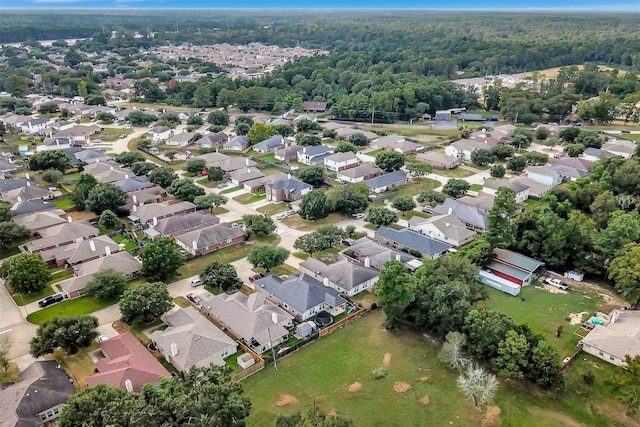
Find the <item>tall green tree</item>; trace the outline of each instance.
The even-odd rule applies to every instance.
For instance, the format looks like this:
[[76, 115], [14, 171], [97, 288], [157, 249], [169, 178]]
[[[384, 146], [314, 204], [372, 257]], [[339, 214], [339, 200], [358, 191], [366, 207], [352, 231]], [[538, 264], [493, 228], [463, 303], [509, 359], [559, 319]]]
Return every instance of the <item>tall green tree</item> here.
[[498, 344], [498, 356], [492, 360], [493, 367], [498, 370], [501, 377], [507, 378], [520, 379], [524, 378], [524, 373], [527, 369], [530, 350], [527, 338], [523, 335], [513, 330], [509, 330], [506, 334], [505, 339]]
[[300, 204], [299, 215], [304, 219], [311, 221], [317, 221], [326, 218], [329, 214], [331, 207], [330, 203], [327, 198], [325, 193], [321, 191], [312, 191], [304, 196]]
[[406, 195], [408, 196], [399, 196], [395, 197], [392, 201], [392, 206], [396, 209], [402, 212], [403, 216], [405, 216], [405, 213], [415, 208], [416, 204], [412, 196]]
[[618, 252], [616, 257], [611, 262], [608, 267], [607, 272], [608, 278], [614, 282], [616, 289], [622, 292], [622, 296], [633, 306], [640, 304], [640, 245], [635, 243], [631, 243], [626, 245]]
[[298, 177], [300, 180], [306, 183], [315, 187], [318, 187], [324, 184], [325, 176], [326, 175], [325, 170], [322, 166], [310, 166], [300, 170]]
[[85, 294], [94, 296], [98, 299], [108, 299], [116, 297], [122, 294], [126, 287], [126, 277], [122, 272], [114, 269], [105, 269], [99, 271], [94, 274], [92, 280], [87, 285], [84, 290]]
[[47, 150], [34, 154], [29, 160], [29, 169], [34, 171], [54, 169], [64, 173], [69, 166], [69, 159], [63, 150]]
[[635, 414], [640, 406], [640, 356], [630, 357], [628, 354], [625, 358], [625, 369], [618, 370], [614, 377], [614, 382], [616, 390], [616, 396], [626, 407], [626, 415]]
[[205, 286], [208, 286], [213, 288], [217, 288], [224, 292], [234, 291], [235, 290], [240, 289], [243, 283], [241, 279], [238, 277], [236, 269], [231, 264], [227, 264], [217, 261], [213, 261], [206, 266], [200, 274], [199, 276]]
[[206, 194], [204, 189], [196, 184], [192, 179], [187, 178], [183, 179], [175, 179], [167, 189], [168, 193], [182, 200], [192, 202], [194, 201], [196, 197], [205, 195]]
[[392, 211], [386, 208], [382, 207], [374, 207], [369, 210], [364, 220], [369, 223], [376, 225], [378, 227], [383, 226], [387, 226], [393, 223], [397, 222], [398, 218], [396, 214]]
[[173, 301], [167, 290], [166, 284], [159, 282], [144, 283], [140, 287], [127, 289], [119, 303], [120, 311], [122, 315], [122, 320], [129, 325], [139, 325], [149, 323], [154, 321], [171, 309], [173, 305]]
[[535, 348], [533, 348], [531, 360], [529, 368], [529, 378], [544, 389], [560, 388], [564, 383], [564, 377], [562, 376], [560, 359], [554, 346], [546, 340], [541, 340]]
[[85, 207], [89, 210], [97, 214], [101, 214], [104, 210], [109, 210], [115, 213], [124, 213], [127, 211], [122, 206], [126, 203], [127, 195], [123, 190], [114, 184], [105, 183], [101, 183], [89, 190], [88, 196], [85, 201]]
[[406, 308], [415, 300], [415, 293], [413, 281], [404, 264], [396, 260], [392, 260], [385, 263], [376, 286], [376, 293], [379, 297], [378, 304], [383, 310], [385, 314], [384, 328], [393, 331], [399, 330], [406, 320]]
[[31, 231], [26, 227], [20, 224], [18, 224], [12, 221], [0, 222], [0, 253], [8, 251], [12, 247], [30, 238], [32, 235]]
[[492, 310], [471, 310], [464, 320], [464, 324], [462, 330], [467, 336], [467, 347], [473, 356], [489, 361], [498, 356], [499, 345], [506, 337], [507, 332], [515, 327], [515, 324], [510, 317], [502, 313]]
[[168, 188], [177, 178], [177, 176], [174, 171], [170, 168], [166, 167], [160, 167], [155, 169], [150, 172], [149, 177], [150, 182], [158, 185], [164, 188]]
[[0, 267], [0, 277], [7, 280], [13, 292], [24, 293], [22, 294], [37, 293], [45, 289], [52, 276], [50, 272], [47, 268], [42, 257], [39, 253], [33, 254], [27, 253], [23, 253], [7, 259]]
[[32, 356], [37, 357], [52, 353], [56, 348], [61, 347], [67, 354], [74, 354], [80, 349], [89, 346], [98, 335], [96, 329], [98, 325], [97, 317], [92, 316], [82, 315], [73, 317], [56, 317], [40, 325], [30, 343], [30, 352]]
[[391, 172], [396, 171], [400, 169], [404, 166], [405, 162], [405, 156], [402, 154], [395, 151], [387, 150], [377, 153], [376, 157], [375, 164], [386, 172]]
[[140, 273], [153, 281], [161, 281], [171, 277], [176, 274], [178, 269], [184, 262], [183, 258], [180, 254], [177, 246], [169, 238], [158, 238], [146, 244], [140, 254], [140, 258], [142, 262], [142, 266]]
[[79, 210], [84, 210], [86, 207], [86, 202], [89, 197], [89, 194], [92, 189], [98, 185], [98, 181], [93, 175], [86, 173], [82, 173], [79, 177], [70, 198], [75, 207]]
[[507, 187], [499, 187], [496, 193], [493, 206], [489, 211], [487, 217], [487, 221], [488, 229], [486, 235], [487, 241], [494, 247], [512, 247], [515, 242], [515, 238], [517, 227], [514, 222], [517, 212], [516, 194], [513, 190]]
[[346, 215], [351, 215], [355, 213], [363, 212], [368, 207], [368, 187], [356, 184], [349, 184], [345, 185], [342, 185], [327, 192], [327, 196], [331, 204], [333, 210], [340, 212]]
[[246, 229], [249, 234], [256, 234], [261, 233], [265, 235], [271, 234], [277, 227], [273, 220], [268, 216], [264, 214], [250, 214], [242, 216], [242, 219]]
[[124, 167], [129, 167], [135, 163], [140, 162], [145, 162], [146, 160], [144, 156], [140, 153], [127, 151], [119, 154], [115, 157], [115, 161], [120, 164]]
[[103, 211], [98, 222], [99, 226], [106, 228], [108, 230], [118, 230], [122, 228], [123, 224], [115, 213], [108, 209]]
[[457, 198], [464, 196], [469, 189], [470, 185], [466, 180], [453, 178], [447, 181], [447, 182], [443, 187], [442, 192], [452, 197]]
[[251, 250], [246, 259], [255, 267], [259, 267], [263, 268], [268, 272], [275, 267], [283, 264], [289, 256], [290, 252], [286, 249], [281, 247], [264, 244], [256, 244]]

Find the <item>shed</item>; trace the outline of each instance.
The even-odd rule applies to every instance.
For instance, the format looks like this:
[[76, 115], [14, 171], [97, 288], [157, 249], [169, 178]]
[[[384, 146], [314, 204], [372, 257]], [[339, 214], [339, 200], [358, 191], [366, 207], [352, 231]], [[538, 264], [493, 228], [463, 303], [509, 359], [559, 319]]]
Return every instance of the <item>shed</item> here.
[[308, 322], [304, 322], [297, 325], [296, 330], [296, 334], [304, 338], [305, 338], [311, 335], [316, 327], [314, 323], [315, 322], [310, 321]]
[[254, 365], [255, 363], [255, 359], [248, 353], [243, 353], [243, 354], [237, 357], [237, 364], [244, 369], [246, 369]]
[[521, 287], [515, 284], [510, 281], [496, 275], [489, 271], [481, 270], [476, 278], [479, 282], [514, 296], [518, 295], [520, 293]]
[[564, 273], [564, 277], [573, 280], [580, 282], [584, 280], [584, 273], [583, 273], [571, 270], [573, 271], [568, 271]]

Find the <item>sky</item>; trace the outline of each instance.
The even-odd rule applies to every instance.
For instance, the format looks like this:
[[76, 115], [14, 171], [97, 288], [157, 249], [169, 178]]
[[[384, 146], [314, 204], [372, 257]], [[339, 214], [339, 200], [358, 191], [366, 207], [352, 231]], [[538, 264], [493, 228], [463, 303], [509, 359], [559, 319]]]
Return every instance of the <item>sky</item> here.
[[567, 2], [555, 0], [526, 0], [518, 3], [511, 0], [457, 0], [453, 2], [442, 2], [442, 0], [397, 0], [393, 1], [371, 0], [321, 0], [313, 2], [302, 2], [298, 0], [235, 0], [231, 1], [209, 0], [183, 0], [178, 2], [169, 0], [0, 0], [0, 8], [116, 8], [121, 7], [153, 9], [166, 8], [264, 8], [272, 9], [277, 8], [343, 8], [366, 9], [405, 9], [468, 10], [548, 10], [552, 9], [561, 10], [586, 11], [593, 10], [632, 11], [640, 12], [640, 0], [578, 0]]

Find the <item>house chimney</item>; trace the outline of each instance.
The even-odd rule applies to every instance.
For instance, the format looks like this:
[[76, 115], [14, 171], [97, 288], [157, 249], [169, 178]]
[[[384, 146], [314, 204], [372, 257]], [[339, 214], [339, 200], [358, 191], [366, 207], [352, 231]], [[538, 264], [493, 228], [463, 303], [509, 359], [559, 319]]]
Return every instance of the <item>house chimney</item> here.
[[370, 267], [370, 259], [369, 257], [365, 257], [364, 260], [364, 266], [366, 267]]
[[96, 249], [95, 243], [93, 239], [92, 238], [89, 242], [90, 249], [93, 253], [94, 251], [95, 253]]
[[450, 216], [453, 212], [453, 208], [451, 207], [450, 208], [449, 206], [448, 213]]
[[324, 277], [323, 282], [323, 284], [325, 287], [329, 287], [329, 279], [328, 277]]
[[135, 205], [137, 202], [137, 197], [136, 195], [132, 195], [132, 200]]
[[251, 172], [251, 168], [247, 168], [247, 173], [250, 174]]
[[134, 391], [132, 382], [129, 378], [125, 379], [125, 387], [127, 392], [132, 392]]
[[197, 241], [193, 240], [195, 241], [192, 241], [192, 247], [195, 252], [198, 248], [197, 245]]
[[69, 215], [67, 218], [68, 223], [72, 223], [72, 217]]
[[136, 212], [137, 210], [137, 206], [134, 204], [132, 207], [133, 212]]
[[21, 203], [22, 201], [21, 197], [19, 196], [17, 196], [17, 203]]
[[25, 178], [26, 180], [30, 180], [30, 176], [28, 172], [25, 173]]
[[451, 224], [450, 223], [446, 223], [445, 226], [446, 227], [450, 227]]
[[246, 158], [245, 161], [246, 166], [249, 166], [250, 165], [250, 161], [249, 158]]
[[105, 255], [108, 256], [106, 257], [111, 256], [111, 248], [109, 246], [105, 246]]
[[171, 350], [171, 356], [173, 357], [177, 356], [178, 352], [178, 348], [176, 343], [174, 342], [172, 342], [170, 346]]
[[308, 152], [307, 151], [307, 149], [305, 146], [302, 151], [304, 153]]
[[158, 220], [156, 216], [154, 216], [152, 220], [153, 226], [157, 226], [158, 222]]
[[397, 261], [401, 261], [401, 254], [396, 254], [395, 256], [395, 260]]
[[278, 323], [278, 314], [276, 312], [272, 312], [272, 321], [275, 325], [276, 324]]

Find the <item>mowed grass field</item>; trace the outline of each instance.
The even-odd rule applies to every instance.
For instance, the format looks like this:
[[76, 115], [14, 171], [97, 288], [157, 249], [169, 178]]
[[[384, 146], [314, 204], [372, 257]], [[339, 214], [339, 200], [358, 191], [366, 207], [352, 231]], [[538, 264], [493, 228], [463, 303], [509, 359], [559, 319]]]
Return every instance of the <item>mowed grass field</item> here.
[[[473, 408], [472, 403], [463, 396], [456, 386], [456, 374], [437, 361], [438, 346], [427, 336], [415, 331], [406, 331], [398, 336], [381, 329], [384, 314], [379, 309], [335, 332], [280, 360], [277, 371], [270, 366], [243, 381], [245, 392], [252, 400], [253, 405], [247, 426], [273, 426], [276, 413], [289, 413], [299, 410], [306, 414], [312, 407], [314, 400], [317, 408], [326, 412], [332, 412], [352, 418], [355, 426], [495, 426], [551, 427], [570, 426], [640, 426], [640, 417], [624, 417], [624, 407], [614, 399], [615, 391], [610, 383], [615, 367], [588, 355], [581, 355], [567, 371], [567, 390], [545, 393], [527, 383], [502, 381], [491, 407]], [[374, 380], [370, 372], [381, 367], [388, 369], [389, 375], [384, 379]], [[596, 383], [591, 386], [585, 385], [581, 376], [588, 371], [596, 373]], [[411, 388], [402, 393], [394, 391], [395, 382], [406, 383]], [[294, 400], [298, 403], [280, 406], [285, 402]]]

